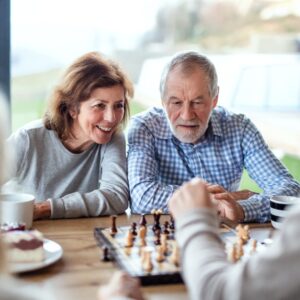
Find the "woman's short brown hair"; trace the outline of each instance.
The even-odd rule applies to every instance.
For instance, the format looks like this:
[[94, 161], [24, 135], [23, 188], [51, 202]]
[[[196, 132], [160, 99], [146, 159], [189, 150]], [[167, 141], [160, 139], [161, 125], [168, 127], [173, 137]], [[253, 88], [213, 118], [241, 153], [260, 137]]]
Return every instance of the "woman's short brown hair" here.
[[80, 103], [88, 100], [94, 89], [104, 87], [111, 87], [117, 85], [123, 86], [125, 93], [124, 117], [121, 123], [124, 127], [129, 117], [129, 101], [133, 96], [133, 85], [127, 76], [116, 63], [104, 57], [97, 52], [90, 52], [78, 58], [66, 71], [61, 82], [54, 90], [49, 100], [48, 108], [44, 116], [44, 124], [47, 129], [56, 131], [60, 139], [63, 140], [67, 139], [71, 133], [71, 127], [73, 123], [73, 119], [70, 114], [70, 109], [76, 109], [79, 113]]

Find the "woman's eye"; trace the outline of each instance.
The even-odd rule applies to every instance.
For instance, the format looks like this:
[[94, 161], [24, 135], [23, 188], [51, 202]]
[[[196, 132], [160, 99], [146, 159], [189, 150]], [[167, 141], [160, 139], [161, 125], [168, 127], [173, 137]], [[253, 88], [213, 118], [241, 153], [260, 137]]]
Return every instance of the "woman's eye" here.
[[125, 108], [124, 107], [124, 103], [118, 103], [117, 105], [116, 103], [116, 108], [119, 109]]
[[97, 103], [99, 104], [94, 105], [95, 108], [104, 109], [105, 109], [105, 104], [101, 103]]

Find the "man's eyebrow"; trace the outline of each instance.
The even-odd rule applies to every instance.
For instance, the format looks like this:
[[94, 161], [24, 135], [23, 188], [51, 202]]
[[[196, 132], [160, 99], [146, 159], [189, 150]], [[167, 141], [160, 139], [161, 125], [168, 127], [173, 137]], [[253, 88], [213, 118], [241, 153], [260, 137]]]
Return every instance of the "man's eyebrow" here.
[[181, 99], [180, 99], [175, 96], [172, 96], [168, 98], [168, 100], [181, 101]]
[[201, 95], [198, 96], [191, 100], [191, 101], [204, 100], [204, 97]]

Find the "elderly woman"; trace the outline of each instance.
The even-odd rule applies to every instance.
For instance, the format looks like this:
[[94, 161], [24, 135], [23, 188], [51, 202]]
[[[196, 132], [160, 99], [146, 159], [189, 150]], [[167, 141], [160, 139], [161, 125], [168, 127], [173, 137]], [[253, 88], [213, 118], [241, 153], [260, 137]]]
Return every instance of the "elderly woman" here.
[[129, 100], [133, 94], [133, 88], [131, 83], [118, 65], [95, 52], [91, 52], [77, 59], [67, 70], [60, 84], [54, 91], [49, 103], [48, 109], [43, 119], [32, 122], [17, 130], [8, 140], [10, 148], [15, 150], [15, 165], [11, 177], [24, 191], [34, 194], [36, 199], [34, 218], [72, 218], [116, 214], [123, 213], [128, 205], [128, 190], [126, 162], [125, 140], [121, 130], [129, 114]]

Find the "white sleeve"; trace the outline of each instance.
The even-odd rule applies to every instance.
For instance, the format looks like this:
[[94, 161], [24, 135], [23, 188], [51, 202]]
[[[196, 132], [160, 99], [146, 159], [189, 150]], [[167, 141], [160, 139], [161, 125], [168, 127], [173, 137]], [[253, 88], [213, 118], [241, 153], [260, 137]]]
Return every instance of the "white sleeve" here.
[[219, 237], [218, 230], [218, 224], [216, 216], [210, 211], [204, 210], [199, 210], [186, 215], [177, 222], [177, 231], [176, 235], [182, 252], [183, 275], [189, 291], [191, 299], [227, 299], [234, 300], [241, 299], [245, 300], [256, 299], [299, 299], [300, 291], [300, 228], [299, 224], [300, 210], [298, 209], [287, 218], [282, 231], [274, 242], [272, 246], [264, 252], [258, 253], [252, 256], [247, 260], [233, 264], [228, 262], [224, 251], [224, 247]]

